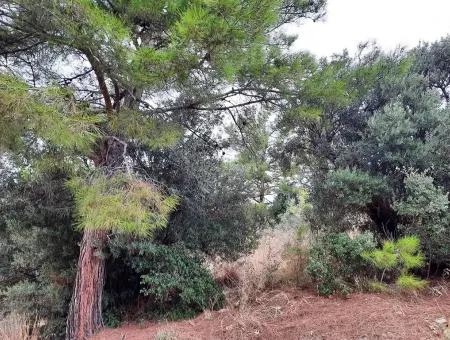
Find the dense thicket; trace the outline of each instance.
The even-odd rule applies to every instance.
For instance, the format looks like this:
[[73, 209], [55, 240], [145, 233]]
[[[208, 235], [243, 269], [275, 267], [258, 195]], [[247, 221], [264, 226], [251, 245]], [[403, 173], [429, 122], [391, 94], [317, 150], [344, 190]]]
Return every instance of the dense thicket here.
[[[312, 118], [309, 111], [284, 115], [278, 124], [291, 135], [282, 141], [283, 159], [299, 164], [308, 164], [313, 210], [309, 220], [313, 229], [335, 232], [355, 229], [375, 231], [380, 239], [396, 237], [407, 234], [419, 234], [429, 261], [437, 265], [450, 263], [450, 247], [449, 208], [448, 193], [450, 189], [449, 172], [449, 134], [450, 112], [445, 102], [440, 99], [441, 93], [435, 90], [436, 71], [431, 75], [431, 69], [444, 69], [442, 54], [438, 65], [430, 66], [437, 57], [433, 56], [438, 48], [436, 43], [429, 50], [425, 47], [409, 52], [400, 51], [387, 55], [377, 50], [368, 52], [363, 50], [356, 60], [345, 54], [319, 64], [315, 74], [311, 78], [304, 98], [306, 106], [315, 108]], [[424, 59], [431, 63], [424, 67]], [[447, 45], [446, 39], [438, 44]]]
[[149, 165], [142, 165], [141, 172], [172, 190], [182, 199], [176, 211], [172, 214], [167, 227], [158, 231], [155, 235], [157, 241], [166, 244], [176, 243], [182, 241], [188, 248], [201, 251], [210, 255], [219, 255], [225, 258], [234, 258], [251, 249], [255, 243], [259, 230], [267, 224], [267, 216], [250, 201], [254, 192], [247, 185], [242, 167], [238, 165], [231, 166], [222, 160], [215, 147], [195, 138], [190, 138], [172, 148], [158, 151], [147, 150], [135, 157], [147, 157], [153, 160]]
[[[283, 50], [292, 40], [283, 35], [279, 29], [282, 25], [304, 18], [319, 18], [323, 13], [325, 1], [239, 1], [151, 1], [96, 0], [56, 1], [5, 0], [0, 2], [0, 36], [1, 58], [0, 93], [1, 151], [6, 152], [14, 167], [27, 170], [29, 178], [38, 178], [42, 173], [63, 169], [68, 178], [67, 186], [73, 194], [74, 225], [82, 232], [80, 252], [67, 321], [66, 339], [84, 338], [95, 332], [103, 323], [101, 310], [106, 259], [103, 255], [111, 235], [127, 233], [133, 236], [156, 236], [166, 244], [184, 239], [190, 247], [231, 256], [252, 246], [258, 223], [251, 221], [253, 210], [241, 181], [233, 179], [239, 169], [222, 169], [204, 177], [201, 170], [194, 176], [169, 169], [186, 149], [176, 150], [188, 139], [196, 138], [217, 149], [225, 147], [214, 140], [214, 130], [221, 126], [226, 115], [235, 119], [244, 107], [263, 106], [276, 110], [285, 105], [295, 105], [296, 84], [309, 66], [302, 56], [289, 56]], [[181, 159], [177, 169], [188, 168], [188, 163]], [[158, 233], [170, 220], [173, 226], [162, 233]], [[173, 151], [154, 151], [174, 145]], [[199, 180], [191, 189], [189, 182]], [[213, 182], [205, 186], [207, 177]], [[178, 212], [170, 216], [178, 204]], [[197, 190], [196, 197], [188, 190]], [[291, 96], [292, 103], [285, 102]]]
[[1, 245], [0, 288], [2, 292], [1, 309], [3, 313], [14, 311], [30, 315], [37, 313], [48, 322], [42, 335], [46, 338], [61, 338], [65, 332], [64, 322], [67, 315], [67, 306], [70, 300], [78, 253], [77, 243], [80, 239], [80, 233], [72, 228], [73, 220], [72, 216], [73, 202], [69, 190], [63, 185], [67, 178], [64, 173], [48, 173], [37, 182], [22, 181], [17, 178], [17, 174], [7, 174], [8, 169], [4, 169], [1, 188], [1, 218], [0, 225]]
[[[139, 240], [132, 236], [113, 237], [103, 251], [106, 261], [105, 300], [103, 306], [106, 324], [113, 325], [128, 318], [147, 317], [167, 317], [174, 318], [191, 315], [203, 308], [212, 308], [220, 306], [222, 302], [221, 291], [212, 280], [211, 274], [201, 268], [203, 259], [198, 252], [234, 258], [252, 248], [265, 222], [264, 218], [252, 218], [258, 214], [248, 201], [248, 192], [242, 188], [243, 182], [239, 173], [223, 170], [219, 159], [212, 155], [208, 146], [194, 141], [196, 145], [186, 151], [190, 144], [164, 152], [152, 152], [154, 159], [151, 168], [141, 168], [144, 173], [174, 190], [183, 200], [166, 227], [157, 232], [153, 238], [144, 238], [135, 247], [130, 244]], [[74, 280], [80, 232], [74, 229], [73, 198], [65, 183], [68, 176], [62, 172], [48, 172], [36, 181], [21, 176], [8, 166], [5, 158], [2, 163], [1, 218], [0, 225], [2, 242], [0, 276], [0, 287], [3, 292], [1, 307], [3, 313], [12, 311], [39, 316], [49, 323], [41, 330], [44, 338], [57, 339], [64, 336], [68, 305]], [[163, 280], [160, 287], [167, 290], [167, 302], [142, 294], [141, 276], [158, 273], [168, 276], [179, 270], [184, 270], [184, 274], [167, 282]], [[152, 253], [138, 254], [141, 243], [155, 250], [157, 257]], [[176, 296], [184, 290], [193, 296], [186, 301]], [[186, 158], [195, 151], [198, 157]], [[141, 263], [139, 271], [135, 269], [136, 263]], [[203, 289], [205, 283], [212, 288]], [[191, 250], [182, 248], [182, 243]], [[135, 310], [138, 303], [140, 310]]]
[[369, 233], [352, 238], [345, 232], [373, 231], [376, 241], [393, 238], [389, 251], [402, 244], [405, 235], [414, 234], [414, 255], [427, 260], [429, 270], [450, 265], [450, 215], [449, 211], [450, 171], [450, 112], [448, 106], [450, 76], [450, 39], [390, 53], [363, 46], [354, 58], [346, 53], [319, 60], [307, 53], [289, 53], [288, 48], [294, 39], [283, 34], [283, 25], [307, 18], [318, 19], [324, 14], [325, 0], [132, 1], [128, 0], [0, 0], [0, 200], [1, 267], [0, 282], [2, 311], [36, 313], [47, 321], [45, 337], [75, 339], [87, 337], [103, 325], [102, 308], [109, 325], [130, 314], [129, 306], [138, 305], [141, 312], [175, 317], [222, 305], [223, 293], [202, 265], [204, 255], [233, 259], [253, 249], [263, 228], [276, 225], [290, 204], [304, 204], [308, 192], [308, 209], [302, 209], [302, 231], [307, 223], [316, 237], [310, 253], [309, 272], [323, 293], [332, 293], [366, 270], [363, 253], [379, 254]]

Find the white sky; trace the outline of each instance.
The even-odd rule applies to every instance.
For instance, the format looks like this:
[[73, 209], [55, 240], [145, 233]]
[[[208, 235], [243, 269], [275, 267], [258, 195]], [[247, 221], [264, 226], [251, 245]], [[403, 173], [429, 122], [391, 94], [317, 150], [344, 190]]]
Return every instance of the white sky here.
[[434, 41], [450, 33], [450, 0], [328, 0], [327, 14], [324, 20], [320, 22], [313, 22], [309, 21], [299, 26], [289, 28], [289, 32], [296, 32], [299, 36], [293, 46], [293, 50], [308, 50], [320, 57], [342, 52], [345, 47], [351, 52], [355, 51], [358, 43], [374, 39], [384, 50], [392, 50], [399, 46], [413, 47], [421, 41]]

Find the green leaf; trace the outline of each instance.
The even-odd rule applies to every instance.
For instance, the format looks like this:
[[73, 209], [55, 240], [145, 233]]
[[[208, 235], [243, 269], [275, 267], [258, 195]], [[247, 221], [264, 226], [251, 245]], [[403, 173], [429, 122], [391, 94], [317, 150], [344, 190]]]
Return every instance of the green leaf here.
[[76, 178], [69, 181], [68, 185], [74, 194], [76, 203], [76, 209], [78, 220], [78, 228], [83, 229], [93, 230], [100, 229], [140, 235], [147, 235], [157, 228], [165, 227], [168, 221], [168, 216], [177, 204], [178, 200], [175, 196], [164, 196], [156, 187], [129, 174], [118, 173], [112, 176], [95, 175], [88, 181]]

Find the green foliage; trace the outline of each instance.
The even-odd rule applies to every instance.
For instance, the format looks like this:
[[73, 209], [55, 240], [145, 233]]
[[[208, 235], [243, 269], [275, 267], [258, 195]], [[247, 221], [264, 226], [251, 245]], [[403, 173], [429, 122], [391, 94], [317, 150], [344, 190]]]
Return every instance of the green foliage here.
[[166, 226], [169, 214], [175, 207], [178, 199], [174, 196], [164, 197], [155, 187], [148, 183], [126, 174], [117, 173], [112, 176], [99, 175], [92, 178], [90, 182], [86, 183], [79, 179], [73, 179], [67, 183], [75, 195], [76, 210], [79, 221], [79, 229], [100, 229], [111, 230], [139, 235], [147, 235], [155, 229]]
[[428, 281], [420, 279], [413, 275], [404, 273], [400, 275], [396, 281], [396, 285], [402, 289], [409, 290], [419, 290], [424, 288], [428, 285]]
[[130, 248], [132, 252], [130, 259], [132, 268], [140, 275], [141, 293], [152, 298], [156, 302], [158, 312], [165, 314], [170, 318], [175, 318], [191, 316], [206, 309], [213, 309], [220, 308], [224, 302], [224, 296], [221, 289], [214, 280], [210, 272], [204, 268], [199, 258], [180, 245], [165, 246], [144, 241], [133, 243]]
[[310, 197], [311, 197], [312, 208], [308, 215], [313, 230], [321, 229], [331, 232], [338, 232], [349, 230], [358, 227], [362, 230], [373, 230], [364, 215], [368, 213], [367, 207], [378, 201], [382, 197], [389, 194], [390, 190], [388, 183], [388, 179], [363, 171], [356, 169], [343, 168], [343, 169], [330, 170], [326, 175], [314, 178], [313, 186]]
[[[267, 222], [268, 209], [264, 203], [252, 204], [249, 199], [253, 194], [240, 179], [239, 170], [222, 169], [223, 163], [217, 155], [218, 142], [202, 158], [184, 161], [199, 154], [183, 148], [194, 137], [207, 143], [194, 145], [196, 149], [210, 148], [213, 133], [221, 123], [229, 105], [241, 97], [250, 98], [247, 107], [260, 100], [271, 105], [297, 94], [293, 86], [297, 81], [294, 75], [305, 75], [315, 63], [310, 55], [290, 56], [280, 49], [289, 40], [273, 34], [282, 24], [306, 17], [319, 18], [323, 13], [325, 1], [229, 0], [222, 1], [210, 0], [187, 1], [99, 0], [18, 0], [2, 9], [0, 24], [0, 42], [5, 68], [22, 77], [20, 81], [8, 75], [0, 75], [0, 123], [3, 129], [0, 138], [0, 148], [11, 153], [23, 178], [33, 178], [39, 167], [44, 176], [56, 168], [67, 168], [68, 186], [74, 195], [61, 201], [71, 205], [80, 229], [107, 229], [114, 235], [155, 236], [157, 242], [168, 244], [184, 241], [191, 248], [232, 257], [249, 250], [255, 244], [259, 228]], [[188, 253], [174, 255], [161, 245], [144, 255], [156, 259], [141, 272], [146, 294], [162, 302], [169, 295], [175, 297], [172, 306], [181, 310], [198, 310], [222, 298], [211, 278]], [[32, 300], [37, 299], [32, 293], [40, 288], [47, 297], [50, 275], [42, 268], [52, 268], [54, 255], [40, 259], [54, 244], [62, 248], [58, 238], [42, 243], [42, 250], [35, 250], [41, 231], [47, 231], [36, 212], [37, 228], [28, 225], [20, 234], [14, 218], [8, 218], [7, 225], [15, 231], [14, 249], [7, 249], [8, 262], [34, 273], [28, 283], [22, 277], [5, 284], [11, 301], [21, 291]], [[123, 272], [134, 283], [135, 274], [131, 268], [115, 269], [105, 275], [114, 279], [109, 288], [117, 294], [110, 299], [118, 299], [122, 276], [113, 276]], [[266, 182], [269, 171], [266, 162], [259, 160], [247, 169], [249, 175]], [[76, 260], [65, 258], [64, 292], [70, 287]], [[173, 196], [166, 196], [151, 183], [167, 185], [165, 192], [181, 192], [179, 210], [173, 212], [178, 200]], [[269, 138], [261, 135], [254, 143], [267, 151]], [[176, 263], [182, 266], [180, 277], [171, 282]], [[137, 173], [151, 175], [155, 182], [141, 180]], [[28, 255], [19, 249], [32, 242], [33, 248]], [[112, 308], [107, 315], [110, 323], [117, 322]], [[110, 149], [109, 141], [120, 143], [121, 149]], [[74, 219], [70, 216], [60, 225], [71, 225]], [[136, 299], [136, 285], [127, 292]], [[66, 313], [64, 309], [55, 312], [57, 319]], [[53, 227], [52, 214], [44, 221]], [[167, 144], [179, 150], [162, 150]], [[36, 268], [25, 267], [32, 264], [41, 261]], [[166, 259], [171, 268], [162, 267]]]
[[185, 66], [191, 66], [196, 62], [196, 58], [188, 54], [184, 54], [181, 52], [174, 49], [166, 50], [159, 50], [149, 47], [145, 47], [138, 50], [133, 57], [132, 70], [135, 81], [150, 86], [161, 86], [169, 79], [174, 79], [185, 80], [188, 76], [189, 69]]
[[80, 109], [72, 98], [72, 94], [66, 89], [54, 87], [44, 88], [31, 88], [24, 82], [8, 74], [0, 73], [0, 123], [3, 127], [0, 139], [0, 147], [17, 150], [24, 146], [24, 139], [28, 133], [33, 133], [36, 138], [41, 138], [50, 143], [66, 150], [87, 152], [92, 148], [94, 141], [99, 137], [99, 130], [95, 125], [105, 120], [102, 115], [89, 114]]
[[103, 321], [106, 327], [114, 328], [119, 326], [121, 324], [120, 313], [119, 313], [114, 310], [110, 308], [105, 310], [102, 315], [103, 319]]
[[329, 172], [326, 180], [325, 187], [330, 193], [334, 194], [332, 199], [336, 199], [346, 206], [351, 207], [362, 207], [371, 202], [374, 196], [383, 194], [388, 191], [386, 180], [357, 169], [339, 169], [334, 171]]
[[[410, 138], [416, 131], [415, 123], [412, 120], [406, 109], [399, 103], [394, 103], [373, 115], [368, 122], [370, 130], [370, 134], [374, 141], [380, 146], [386, 149], [395, 151], [384, 156], [391, 162], [401, 162], [405, 157], [410, 157], [413, 155], [404, 155], [408, 152], [413, 152], [416, 146], [416, 142]], [[389, 134], [385, 132], [389, 130]]]
[[351, 289], [351, 285], [355, 283], [355, 278], [359, 275], [364, 274], [366, 267], [362, 258], [362, 254], [367, 251], [371, 251], [375, 246], [375, 242], [372, 234], [367, 232], [355, 236], [352, 240], [346, 233], [332, 234], [324, 235], [316, 240], [309, 252], [308, 264], [306, 269], [308, 273], [317, 285], [318, 292], [323, 295], [329, 295], [337, 292], [346, 293]]
[[401, 288], [418, 288], [422, 285], [426, 285], [426, 281], [420, 279], [408, 273], [412, 269], [419, 269], [424, 266], [425, 262], [424, 256], [420, 248], [420, 241], [418, 237], [413, 235], [409, 235], [401, 238], [396, 241], [384, 241], [382, 248], [364, 252], [362, 255], [365, 259], [369, 261], [377, 268], [383, 270], [380, 280], [382, 284], [386, 270], [399, 272], [400, 274], [396, 282]]
[[245, 183], [247, 190], [255, 193], [254, 200], [259, 203], [267, 203], [266, 196], [272, 194], [271, 186], [274, 179], [273, 173], [276, 171], [273, 163], [271, 159], [269, 141], [271, 132], [271, 128], [268, 121], [270, 113], [266, 111], [256, 112], [252, 109], [244, 109], [239, 117], [235, 118], [230, 125], [226, 126], [225, 132], [228, 136], [227, 140], [239, 153], [234, 162], [230, 162], [229, 167], [241, 168], [244, 172], [245, 179]]
[[[210, 64], [226, 79], [232, 79], [246, 62], [247, 51], [262, 50], [262, 46], [266, 41], [265, 30], [275, 24], [278, 18], [279, 10], [278, 3], [272, 0], [258, 1], [251, 0], [243, 2], [234, 0], [224, 1], [202, 1], [194, 3], [181, 13], [179, 19], [172, 28], [172, 33], [175, 45], [179, 50], [187, 48], [199, 52], [205, 50], [211, 51]], [[250, 61], [256, 61], [253, 57]]]
[[[347, 60], [336, 60], [329, 63], [322, 63], [313, 74], [305, 83], [305, 87], [304, 89], [306, 97], [315, 102], [320, 108], [335, 107], [341, 107], [346, 106], [351, 103], [353, 94], [357, 89], [351, 86], [350, 81], [352, 74], [351, 72], [347, 73], [341, 71], [345, 66], [346, 68]], [[313, 109], [317, 109], [317, 106], [312, 105]]]
[[419, 236], [425, 251], [430, 260], [436, 263], [448, 262], [450, 259], [450, 240], [449, 207], [448, 194], [444, 192], [443, 188], [435, 185], [435, 181], [432, 177], [422, 173], [412, 172], [407, 174], [404, 180], [404, 184], [406, 192], [402, 200], [397, 201], [395, 206], [402, 220], [401, 229], [407, 233], [413, 233]]
[[170, 149], [162, 150], [148, 150], [145, 155], [154, 161], [145, 168], [145, 174], [149, 174], [164, 185], [173, 189], [181, 199], [176, 211], [172, 213], [166, 228], [160, 229], [155, 233], [156, 240], [164, 244], [169, 244], [181, 242], [190, 249], [199, 250], [212, 256], [218, 255], [228, 259], [235, 259], [242, 254], [250, 251], [256, 245], [261, 229], [265, 227], [269, 218], [269, 212], [266, 204], [253, 204], [251, 199], [255, 193], [248, 187], [244, 169], [234, 164], [224, 163], [214, 157], [215, 149], [206, 149], [201, 141], [192, 138]]
[[412, 172], [405, 177], [404, 183], [406, 192], [405, 199], [399, 202], [396, 207], [399, 214], [406, 216], [428, 218], [441, 215], [446, 213], [449, 207], [449, 202], [447, 193], [445, 193], [441, 187], [436, 187], [433, 178], [422, 173]]
[[12, 174], [9, 183], [7, 172], [2, 170], [2, 179], [0, 187], [0, 309], [4, 312], [15, 312], [46, 319], [47, 323], [42, 329], [43, 337], [47, 339], [61, 339], [64, 335], [65, 320], [71, 292], [80, 236], [71, 226], [72, 222], [71, 218], [73, 203], [70, 193], [64, 185], [67, 176], [60, 172], [43, 174], [37, 181], [26, 181]]
[[401, 238], [396, 241], [384, 241], [382, 248], [363, 253], [364, 258], [370, 261], [373, 265], [379, 269], [387, 270], [388, 269], [398, 268], [402, 272], [407, 271], [410, 269], [419, 268], [424, 265], [424, 256], [420, 248], [420, 241], [417, 236], [409, 235]]
[[136, 111], [122, 110], [118, 114], [114, 115], [109, 121], [109, 125], [112, 131], [131, 139], [136, 139], [147, 147], [154, 148], [167, 147], [174, 144], [181, 136], [181, 131], [179, 127], [174, 124], [165, 123], [159, 120], [149, 117], [147, 117]]
[[398, 260], [395, 248], [395, 245], [393, 241], [385, 241], [383, 244], [383, 248], [374, 250], [368, 253], [363, 253], [363, 256], [371, 261], [377, 268], [382, 269], [392, 269], [398, 264]]
[[414, 49], [412, 53], [415, 58], [414, 65], [414, 69], [421, 74], [425, 76], [430, 86], [441, 92], [442, 97], [448, 102], [450, 98], [449, 86], [450, 76], [450, 66], [448, 60], [448, 56], [450, 53], [450, 38], [448, 35], [442, 38], [438, 41], [431, 43], [424, 43]]
[[399, 255], [400, 260], [402, 263], [405, 270], [420, 268], [425, 265], [425, 261], [423, 253], [421, 252], [420, 241], [417, 236], [408, 235], [410, 236], [405, 236], [397, 240], [395, 245]]
[[308, 214], [311, 209], [311, 205], [308, 201], [308, 192], [304, 189], [300, 189], [283, 181], [280, 185], [276, 192], [277, 194], [270, 208], [271, 213], [275, 219], [278, 224], [280, 221], [280, 217], [287, 212], [288, 212], [292, 205], [298, 205], [302, 211], [302, 219], [304, 219], [304, 216]]
[[[443, 98], [448, 92], [449, 84], [445, 80], [448, 46], [448, 38], [436, 44], [424, 46], [410, 53], [399, 51], [386, 55], [377, 48], [370, 50], [363, 46], [357, 59], [345, 53], [310, 67], [311, 76], [306, 77], [305, 84], [307, 90], [299, 107], [306, 112], [321, 112], [318, 118], [296, 116], [289, 110], [280, 118], [279, 125], [283, 131], [279, 157], [283, 165], [307, 164], [310, 170], [311, 193], [310, 198], [313, 208], [308, 217], [312, 230], [336, 232], [357, 229], [376, 231], [380, 238], [397, 238], [411, 233], [419, 236], [427, 257], [435, 265], [448, 263], [450, 254], [449, 241], [449, 209], [447, 193], [450, 189], [449, 182], [449, 134], [450, 111], [435, 91], [428, 88], [438, 88], [437, 78], [443, 87]], [[330, 84], [331, 94], [325, 84]]]
[[376, 292], [383, 293], [389, 292], [389, 286], [386, 284], [382, 282], [378, 281], [370, 281], [368, 286], [369, 286], [370, 291]]

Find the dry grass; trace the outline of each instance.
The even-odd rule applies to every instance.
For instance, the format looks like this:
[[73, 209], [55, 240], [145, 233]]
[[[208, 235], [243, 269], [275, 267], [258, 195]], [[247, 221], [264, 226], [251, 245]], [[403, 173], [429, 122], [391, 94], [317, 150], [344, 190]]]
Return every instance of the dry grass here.
[[267, 230], [262, 236], [257, 248], [250, 254], [241, 258], [234, 262], [213, 261], [211, 268], [213, 273], [218, 282], [225, 287], [225, 294], [227, 298], [228, 306], [237, 307], [241, 310], [245, 309], [247, 305], [252, 304], [261, 293], [269, 289], [274, 289], [284, 286], [304, 287], [310, 282], [305, 273], [305, 269], [307, 261], [307, 252], [311, 239], [309, 229], [305, 223], [302, 208], [305, 203], [299, 205], [291, 204], [280, 218], [276, 228]]
[[440, 297], [446, 297], [450, 296], [450, 282], [447, 278], [447, 280], [443, 280], [432, 282], [427, 288], [427, 292], [431, 295], [437, 296]]
[[304, 273], [304, 268], [306, 260], [304, 254], [300, 251], [301, 247], [297, 237], [297, 232], [292, 228], [280, 228], [272, 230], [266, 232], [261, 239], [259, 245], [254, 252], [234, 262], [223, 262], [218, 260], [213, 263], [212, 268], [216, 280], [225, 287], [225, 292], [229, 306], [238, 307], [242, 310], [248, 305], [254, 302], [259, 295], [265, 290], [283, 286], [302, 286], [306, 280]]
[[10, 314], [0, 321], [0, 339], [5, 340], [38, 340], [38, 319], [30, 319], [25, 316], [17, 314]]
[[273, 322], [280, 319], [296, 310], [295, 302], [290, 295], [282, 290], [268, 290], [259, 294], [250, 305], [244, 306], [247, 308], [241, 308], [235, 313], [230, 313], [226, 324], [221, 324], [223, 334], [226, 334], [226, 338], [231, 340], [260, 338], [262, 334], [271, 338], [275, 338], [276, 334], [274, 330], [268, 327], [268, 323]]
[[177, 340], [177, 336], [176, 333], [170, 330], [162, 330], [158, 331], [154, 338], [154, 340]]

